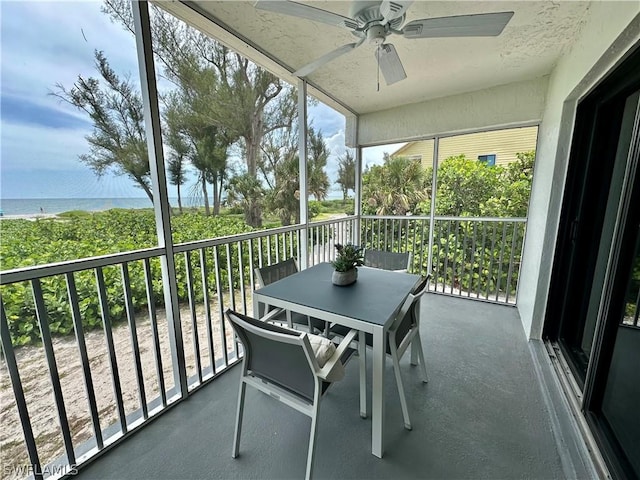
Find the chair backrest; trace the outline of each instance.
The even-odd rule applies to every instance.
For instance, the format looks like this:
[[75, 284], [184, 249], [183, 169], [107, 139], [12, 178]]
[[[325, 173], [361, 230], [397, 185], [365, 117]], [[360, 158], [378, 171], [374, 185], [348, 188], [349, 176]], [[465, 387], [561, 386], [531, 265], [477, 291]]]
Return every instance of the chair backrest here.
[[298, 266], [296, 261], [293, 257], [288, 259], [268, 266], [255, 269], [255, 275], [257, 283], [262, 287], [298, 272]]
[[390, 332], [394, 332], [396, 346], [399, 346], [402, 341], [411, 330], [419, 324], [419, 312], [416, 311], [416, 307], [421, 297], [427, 290], [430, 277], [429, 274], [419, 282], [409, 294], [398, 313], [393, 323], [390, 328]]
[[411, 252], [406, 252], [400, 253], [366, 249], [364, 255], [364, 265], [366, 266], [388, 270], [403, 271], [409, 271], [411, 260]]
[[267, 322], [263, 322], [228, 309], [225, 313], [244, 348], [244, 368], [252, 374], [289, 391], [313, 403], [316, 379], [310, 358], [314, 354], [307, 339], [305, 343], [305, 333], [289, 330]]

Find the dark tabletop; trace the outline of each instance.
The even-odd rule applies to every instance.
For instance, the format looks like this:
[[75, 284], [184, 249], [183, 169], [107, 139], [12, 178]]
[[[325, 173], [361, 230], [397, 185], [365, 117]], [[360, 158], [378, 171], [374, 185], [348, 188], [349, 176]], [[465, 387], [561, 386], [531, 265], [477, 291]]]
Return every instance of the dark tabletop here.
[[271, 284], [257, 290], [256, 293], [343, 316], [383, 326], [400, 306], [408, 294], [420, 279], [419, 275], [362, 267], [358, 267], [358, 279], [354, 284], [347, 286], [336, 286], [331, 283], [333, 268], [330, 263], [321, 263]]

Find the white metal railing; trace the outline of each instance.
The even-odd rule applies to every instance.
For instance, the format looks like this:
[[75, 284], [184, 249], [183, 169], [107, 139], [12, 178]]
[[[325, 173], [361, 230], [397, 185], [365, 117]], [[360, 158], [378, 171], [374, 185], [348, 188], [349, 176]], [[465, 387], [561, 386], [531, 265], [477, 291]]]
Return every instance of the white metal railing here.
[[526, 218], [482, 218], [439, 216], [433, 218], [416, 216], [362, 216], [360, 244], [366, 248], [382, 250], [413, 253], [412, 267], [413, 273], [432, 274], [431, 291], [450, 294], [500, 303], [515, 304], [526, 223]]
[[[4, 473], [17, 478], [27, 464], [35, 478], [55, 477], [66, 473], [145, 424], [149, 418], [159, 414], [240, 360], [241, 353], [223, 314], [227, 308], [251, 314], [255, 268], [300, 256], [303, 234], [307, 237], [308, 266], [335, 259], [335, 243], [359, 243], [367, 248], [413, 252], [413, 273], [433, 273], [432, 290], [442, 293], [514, 304], [526, 219], [434, 217], [432, 230], [429, 217], [349, 217], [298, 225], [174, 245], [175, 285], [178, 292], [181, 346], [172, 349], [170, 320], [165, 314], [161, 262], [165, 249], [155, 248], [2, 272], [0, 276], [0, 318], [2, 349], [11, 386], [4, 384], [0, 390], [4, 405], [14, 403], [9, 419], [14, 433], [5, 433], [0, 441], [26, 444], [26, 452], [5, 457], [12, 463]], [[42, 347], [14, 348], [14, 341], [21, 324], [35, 324]], [[27, 351], [43, 360], [49, 372], [47, 382], [42, 381], [43, 371], [28, 369]], [[66, 318], [75, 340], [54, 333]], [[37, 408], [37, 400], [53, 396], [56, 410]], [[182, 383], [177, 362], [182, 362], [188, 380]], [[30, 388], [37, 374], [40, 388]], [[16, 301], [21, 311], [16, 319]], [[180, 391], [183, 384], [187, 385], [187, 392]], [[176, 360], [176, 349], [183, 355]]]
[[[4, 455], [4, 473], [8, 478], [32, 475], [36, 478], [56, 477], [72, 472], [75, 467], [127, 435], [183, 397], [168, 337], [171, 333], [165, 313], [160, 259], [166, 252], [161, 247], [2, 272], [0, 276], [0, 316], [2, 351], [10, 383], [2, 386], [3, 405], [15, 404], [2, 440], [11, 446], [24, 440], [27, 449], [14, 456]], [[279, 228], [181, 244], [173, 246], [181, 330], [188, 389], [193, 391], [237, 362], [241, 355], [223, 313], [228, 308], [251, 314], [254, 269], [300, 255], [302, 225]], [[309, 265], [335, 258], [334, 244], [351, 241], [354, 218], [349, 217], [309, 224]], [[14, 348], [20, 325], [35, 325], [42, 347]], [[54, 334], [61, 321], [67, 321], [75, 339], [69, 349], [69, 338]], [[48, 381], [42, 382], [43, 370], [31, 371], [26, 365], [40, 360], [48, 371]], [[38, 400], [53, 395], [56, 410], [38, 408]], [[29, 387], [34, 381], [34, 374], [43, 388], [36, 391]], [[20, 302], [20, 318], [15, 318], [16, 306], [10, 302]], [[111, 386], [106, 392], [103, 385], [106, 376]], [[100, 320], [87, 322], [91, 314]], [[104, 397], [111, 397], [112, 401], [105, 405]], [[27, 349], [33, 358], [24, 358]]]

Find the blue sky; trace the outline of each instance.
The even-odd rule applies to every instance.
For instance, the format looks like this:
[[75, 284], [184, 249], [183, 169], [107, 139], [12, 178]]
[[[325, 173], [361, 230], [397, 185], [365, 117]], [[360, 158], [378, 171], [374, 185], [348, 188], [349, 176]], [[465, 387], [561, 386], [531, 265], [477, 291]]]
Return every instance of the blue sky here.
[[[133, 81], [138, 82], [138, 67], [133, 36], [100, 12], [100, 2], [2, 1], [0, 2], [1, 36], [0, 169], [0, 198], [48, 198], [143, 197], [144, 193], [128, 179], [108, 174], [100, 178], [78, 160], [79, 155], [90, 151], [85, 136], [93, 130], [87, 115], [50, 94], [58, 83], [70, 88], [79, 74], [95, 77], [93, 50], [102, 50], [119, 76], [130, 73]], [[336, 157], [344, 153], [344, 117], [321, 103], [309, 111], [314, 127], [321, 130], [332, 153], [326, 168], [332, 184], [337, 170]], [[365, 164], [380, 163], [383, 151], [394, 151], [395, 145], [365, 149]], [[174, 186], [169, 186], [171, 196], [175, 195]]]

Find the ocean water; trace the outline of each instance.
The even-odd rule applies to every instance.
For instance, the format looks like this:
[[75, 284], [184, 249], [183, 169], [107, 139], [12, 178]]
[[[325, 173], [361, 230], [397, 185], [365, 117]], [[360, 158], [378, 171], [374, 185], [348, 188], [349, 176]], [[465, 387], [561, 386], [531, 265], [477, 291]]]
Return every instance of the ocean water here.
[[[56, 214], [73, 210], [96, 211], [102, 211], [114, 208], [134, 209], [139, 208], [152, 208], [152, 202], [144, 196], [137, 198], [59, 198], [37, 199], [0, 199], [0, 209], [5, 216], [14, 215]], [[188, 197], [182, 199], [183, 207], [197, 207], [205, 205], [202, 198]], [[334, 192], [329, 192], [328, 199], [342, 199], [342, 194]], [[178, 207], [177, 197], [168, 199], [172, 207]]]
[[[116, 208], [148, 208], [152, 207], [151, 201], [147, 198], [51, 198], [47, 199], [0, 199], [0, 208], [4, 215], [32, 215], [41, 213], [50, 214], [55, 214], [73, 210], [96, 211], [101, 211]], [[177, 199], [169, 199], [172, 206], [177, 206]], [[183, 206], [186, 205], [192, 206], [192, 202], [183, 200]]]

